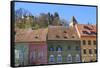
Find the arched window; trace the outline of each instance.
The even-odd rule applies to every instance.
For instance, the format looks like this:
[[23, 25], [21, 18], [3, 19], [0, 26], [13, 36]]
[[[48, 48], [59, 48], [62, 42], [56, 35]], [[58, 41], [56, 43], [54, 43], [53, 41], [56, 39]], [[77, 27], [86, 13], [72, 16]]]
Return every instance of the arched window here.
[[68, 54], [67, 58], [67, 62], [70, 63], [72, 62], [72, 58], [71, 54]]
[[57, 47], [57, 51], [60, 52], [62, 51], [62, 47]]
[[57, 59], [57, 63], [61, 63], [62, 61], [62, 56], [59, 54], [58, 53]]
[[54, 55], [50, 55], [49, 60], [50, 63], [54, 63], [55, 59], [54, 60]]
[[80, 55], [78, 54], [76, 54], [76, 55], [75, 59], [76, 57], [75, 62], [80, 62]]

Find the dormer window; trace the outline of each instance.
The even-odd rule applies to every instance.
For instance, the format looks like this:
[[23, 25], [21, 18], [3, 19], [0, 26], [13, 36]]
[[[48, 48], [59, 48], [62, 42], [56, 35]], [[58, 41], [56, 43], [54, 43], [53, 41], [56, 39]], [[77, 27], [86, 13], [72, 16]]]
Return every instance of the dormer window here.
[[72, 36], [72, 38], [75, 38], [75, 36]]
[[56, 38], [60, 38], [60, 36], [58, 35], [56, 35]]
[[67, 33], [67, 31], [64, 31], [64, 33]]
[[90, 33], [96, 35], [96, 32], [92, 32]]
[[63, 37], [66, 39], [69, 37], [65, 36]]
[[86, 31], [82, 31], [84, 35], [85, 34], [90, 34]]
[[35, 36], [36, 40], [38, 37], [39, 36]]

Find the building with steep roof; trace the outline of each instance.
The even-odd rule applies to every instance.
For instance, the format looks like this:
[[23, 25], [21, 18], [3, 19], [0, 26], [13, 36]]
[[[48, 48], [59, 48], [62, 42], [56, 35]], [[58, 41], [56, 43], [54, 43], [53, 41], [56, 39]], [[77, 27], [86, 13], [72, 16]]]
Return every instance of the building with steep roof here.
[[88, 62], [97, 61], [97, 46], [96, 42], [98, 42], [96, 40], [97, 36], [96, 25], [86, 25], [82, 24], [78, 24], [75, 26], [79, 37], [81, 41], [81, 50], [82, 62]]
[[81, 42], [81, 54], [82, 62], [90, 62], [97, 61], [97, 46], [96, 42], [97, 34], [96, 25], [88, 24], [78, 24], [77, 20], [76, 22], [73, 20], [76, 20], [75, 17], [72, 17], [71, 25], [72, 23], [71, 28], [73, 26], [75, 29], [77, 33], [77, 35], [78, 35]]
[[17, 52], [14, 54], [19, 56], [17, 57], [15, 56], [16, 59], [15, 64], [20, 66], [31, 65], [48, 64], [47, 63], [47, 48], [46, 39], [47, 33], [47, 29], [39, 29], [35, 30], [29, 29], [18, 29], [17, 31], [16, 29], [15, 40], [15, 51]]
[[78, 63], [76, 62], [81, 62], [81, 61], [80, 52], [81, 54], [80, 49], [80, 41], [78, 36], [76, 32], [73, 28], [69, 29], [71, 28], [67, 28], [63, 26], [49, 26], [48, 29], [47, 41], [48, 47], [48, 62], [49, 64], [62, 63], [76, 63], [74, 62]]

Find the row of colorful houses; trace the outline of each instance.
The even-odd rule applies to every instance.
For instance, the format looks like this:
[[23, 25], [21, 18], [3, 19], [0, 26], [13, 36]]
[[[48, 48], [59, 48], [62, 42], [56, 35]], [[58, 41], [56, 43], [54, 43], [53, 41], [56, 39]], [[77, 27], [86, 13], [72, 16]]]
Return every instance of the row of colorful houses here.
[[96, 38], [97, 34], [96, 29], [96, 25], [79, 24], [78, 24], [77, 20], [73, 17], [69, 27], [61, 26], [48, 26], [48, 28], [42, 28], [34, 30], [30, 29], [15, 29], [15, 66], [19, 66], [32, 65], [49, 64], [53, 64], [66, 63], [73, 63], [84, 62], [88, 62], [97, 61], [97, 51]]

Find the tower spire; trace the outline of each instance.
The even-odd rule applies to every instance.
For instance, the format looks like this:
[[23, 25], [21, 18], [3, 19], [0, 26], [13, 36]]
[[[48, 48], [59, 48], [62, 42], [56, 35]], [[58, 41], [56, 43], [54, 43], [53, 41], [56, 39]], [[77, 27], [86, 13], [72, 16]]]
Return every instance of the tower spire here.
[[72, 16], [71, 23], [70, 21], [70, 26], [72, 26], [72, 28], [75, 24], [79, 24], [78, 23], [76, 19], [75, 16]]

